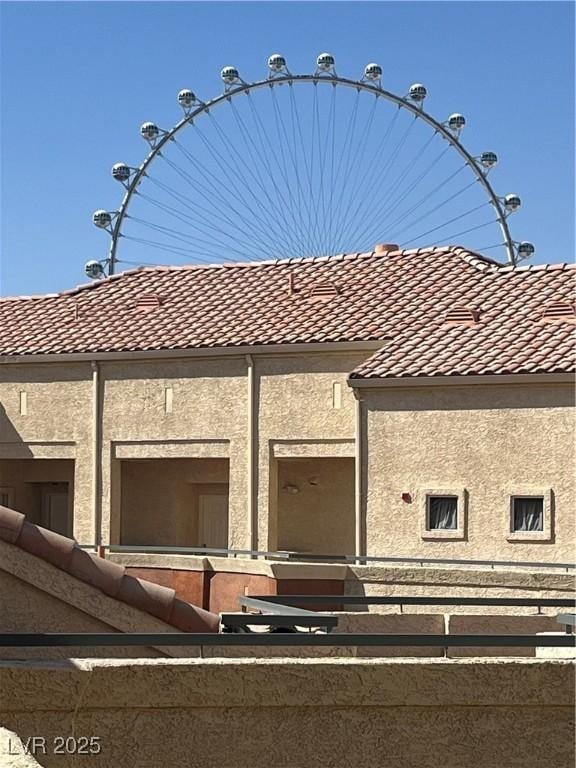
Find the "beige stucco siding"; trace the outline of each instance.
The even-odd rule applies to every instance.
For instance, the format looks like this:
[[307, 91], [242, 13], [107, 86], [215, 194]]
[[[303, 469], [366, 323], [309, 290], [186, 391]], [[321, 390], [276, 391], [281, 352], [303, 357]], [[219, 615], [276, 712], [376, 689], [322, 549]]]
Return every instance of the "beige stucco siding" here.
[[[366, 492], [366, 543], [368, 554], [459, 558], [572, 561], [573, 557], [576, 498], [573, 472], [574, 430], [574, 393], [569, 385], [492, 386], [364, 389], [365, 410]], [[463, 540], [422, 540], [422, 529], [426, 489], [460, 492], [465, 490], [467, 497], [467, 518]], [[510, 494], [546, 492], [552, 490], [552, 535], [548, 541], [510, 542]], [[410, 504], [401, 499], [406, 492], [413, 499]]]
[[[276, 549], [278, 545], [277, 516], [277, 501], [278, 487], [277, 464], [272, 455], [274, 441], [293, 441], [294, 456], [298, 454], [294, 443], [310, 441], [315, 443], [314, 450], [318, 457], [339, 456], [340, 440], [353, 441], [355, 433], [355, 396], [346, 383], [349, 372], [366, 357], [366, 353], [347, 353], [345, 354], [285, 356], [257, 358], [256, 365], [258, 396], [258, 537], [261, 547]], [[334, 407], [334, 384], [340, 384], [341, 399], [340, 407]]]
[[[120, 534], [120, 467], [115, 452], [116, 444], [128, 441], [143, 443], [139, 454], [141, 458], [195, 457], [203, 444], [208, 444], [203, 456], [222, 455], [222, 441], [227, 441], [226, 452], [230, 459], [229, 487], [230, 546], [240, 548], [247, 546], [248, 522], [246, 510], [246, 404], [247, 400], [246, 363], [243, 357], [219, 359], [175, 361], [157, 363], [107, 363], [101, 367], [103, 398], [102, 459], [102, 504], [103, 536], [117, 542]], [[172, 413], [165, 412], [165, 388], [172, 388]], [[164, 521], [158, 520], [158, 526], [165, 526]]]
[[[57, 364], [0, 365], [0, 459], [74, 459], [74, 507], [86, 511], [74, 521], [74, 535], [81, 541], [86, 542], [94, 540], [91, 528], [90, 505], [92, 480], [91, 465], [92, 448], [91, 440], [92, 407], [91, 368], [89, 363]], [[17, 483], [18, 477], [14, 464], [8, 464], [9, 476], [3, 475], [1, 483]], [[21, 393], [25, 393], [27, 413], [21, 414]], [[64, 480], [63, 476], [49, 479]]]

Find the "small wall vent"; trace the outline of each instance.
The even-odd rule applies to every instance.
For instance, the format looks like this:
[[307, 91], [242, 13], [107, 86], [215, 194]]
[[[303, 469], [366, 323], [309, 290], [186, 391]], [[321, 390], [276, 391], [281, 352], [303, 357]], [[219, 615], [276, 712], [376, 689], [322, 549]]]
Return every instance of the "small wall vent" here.
[[454, 306], [449, 309], [444, 318], [444, 322], [448, 324], [459, 324], [472, 325], [478, 323], [480, 318], [480, 314], [478, 310], [463, 306]]
[[549, 304], [544, 307], [542, 316], [543, 320], [548, 322], [565, 321], [576, 322], [576, 310], [574, 305], [566, 301], [557, 301]]

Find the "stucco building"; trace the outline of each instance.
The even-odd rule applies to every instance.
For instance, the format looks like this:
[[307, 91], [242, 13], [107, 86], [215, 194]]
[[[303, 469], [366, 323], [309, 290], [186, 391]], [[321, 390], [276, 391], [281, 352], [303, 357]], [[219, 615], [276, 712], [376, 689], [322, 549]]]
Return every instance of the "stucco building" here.
[[137, 269], [60, 294], [0, 299], [0, 503], [24, 512], [30, 521], [74, 537], [80, 542], [294, 551], [299, 553], [464, 558], [555, 562], [572, 560], [575, 536], [574, 433], [574, 264], [504, 267], [457, 247], [402, 251], [393, 246], [377, 246], [372, 253], [270, 262]]

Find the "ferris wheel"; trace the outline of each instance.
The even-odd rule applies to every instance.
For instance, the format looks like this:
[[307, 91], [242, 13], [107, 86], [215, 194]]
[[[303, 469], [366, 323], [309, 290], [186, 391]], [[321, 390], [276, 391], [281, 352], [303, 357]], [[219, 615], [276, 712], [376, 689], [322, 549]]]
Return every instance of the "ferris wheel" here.
[[86, 263], [86, 274], [95, 279], [116, 273], [118, 265], [233, 262], [320, 256], [373, 250], [375, 244], [384, 240], [405, 249], [458, 243], [481, 253], [491, 250], [493, 259], [513, 264], [534, 254], [533, 244], [512, 239], [508, 218], [522, 206], [518, 194], [497, 195], [490, 176], [499, 159], [493, 150], [472, 155], [460, 141], [467, 119], [457, 112], [440, 122], [423, 109], [428, 93], [424, 84], [415, 83], [401, 96], [384, 89], [382, 66], [368, 63], [360, 80], [338, 75], [333, 55], [321, 53], [312, 74], [293, 74], [281, 54], [269, 56], [267, 77], [249, 83], [235, 67], [225, 66], [220, 73], [224, 91], [206, 102], [189, 89], [182, 89], [176, 97], [183, 114], [173, 127], [166, 129], [147, 121], [139, 129], [150, 150], [139, 167], [120, 161], [112, 166], [112, 176], [125, 190], [117, 210], [96, 210], [92, 222], [111, 237], [107, 257]]

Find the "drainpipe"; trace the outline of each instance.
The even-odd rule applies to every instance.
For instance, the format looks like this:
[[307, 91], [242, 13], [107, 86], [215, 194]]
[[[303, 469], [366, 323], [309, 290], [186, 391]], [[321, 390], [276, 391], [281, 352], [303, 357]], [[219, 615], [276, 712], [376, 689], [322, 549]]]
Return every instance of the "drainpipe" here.
[[100, 453], [99, 449], [100, 419], [100, 402], [99, 391], [100, 387], [99, 376], [99, 364], [93, 360], [91, 364], [92, 372], [92, 458], [91, 485], [92, 495], [91, 500], [93, 531], [94, 531], [94, 542], [100, 555], [103, 556], [103, 552], [100, 550], [101, 542], [100, 488]]
[[[363, 554], [362, 549], [362, 481], [363, 477], [362, 468], [362, 402], [360, 394], [357, 389], [354, 392], [356, 400], [355, 417], [355, 557], [357, 558]], [[359, 565], [360, 561], [356, 559], [356, 564]]]
[[247, 364], [247, 504], [248, 518], [249, 548], [253, 550], [257, 550], [257, 539], [258, 535], [255, 505], [255, 494], [254, 471], [255, 467], [254, 452], [255, 449], [254, 444], [255, 396], [254, 363], [252, 355], [247, 354], [245, 357]]

